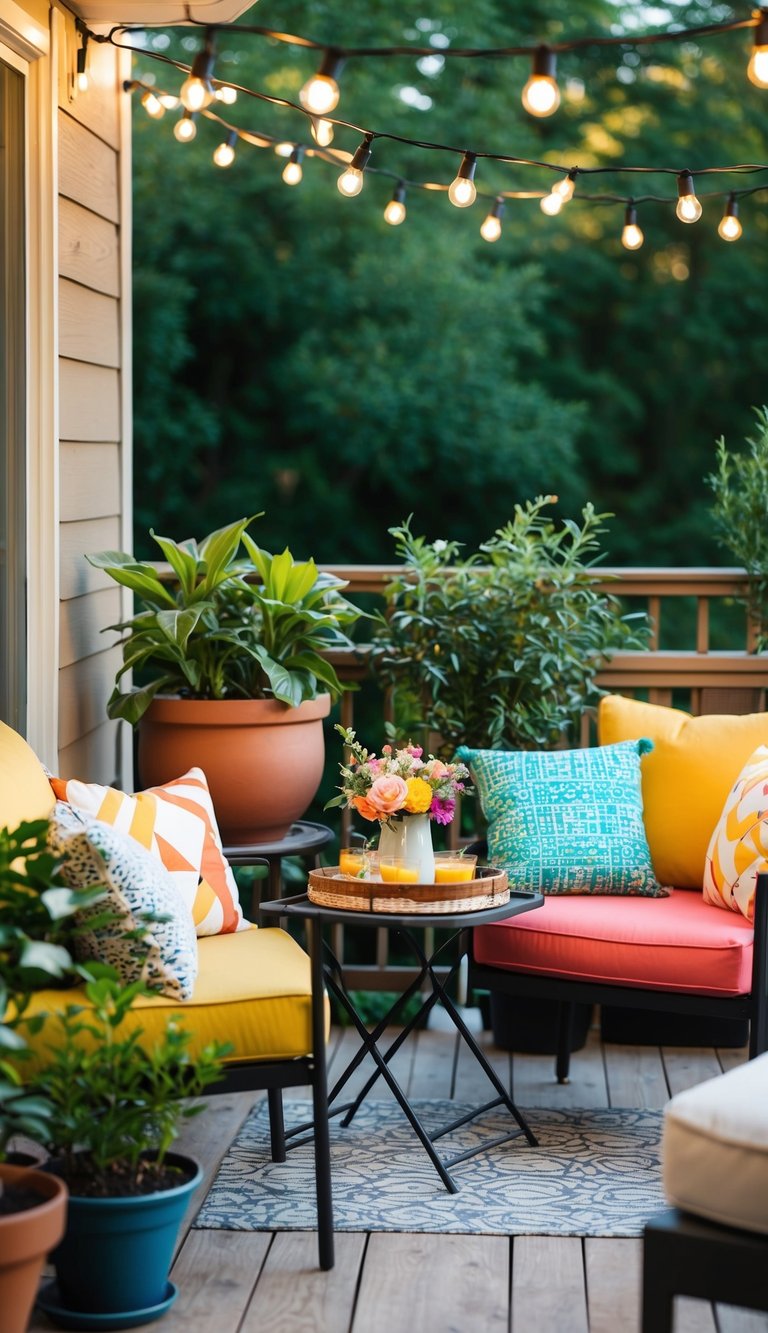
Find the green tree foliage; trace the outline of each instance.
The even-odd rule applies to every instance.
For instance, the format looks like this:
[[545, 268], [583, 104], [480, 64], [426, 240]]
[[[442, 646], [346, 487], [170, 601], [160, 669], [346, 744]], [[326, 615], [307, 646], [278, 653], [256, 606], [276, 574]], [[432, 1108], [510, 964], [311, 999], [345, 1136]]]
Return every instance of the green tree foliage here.
[[[306, 157], [302, 185], [287, 189], [274, 154], [241, 144], [233, 167], [217, 171], [209, 158], [222, 130], [202, 120], [194, 143], [184, 146], [137, 107], [135, 117], [136, 540], [151, 526], [181, 536], [229, 522], [236, 513], [264, 508], [263, 540], [329, 561], [388, 559], [387, 526], [412, 511], [417, 528], [469, 542], [507, 521], [516, 504], [539, 492], [558, 492], [563, 514], [578, 513], [587, 500], [618, 515], [607, 542], [615, 562], [696, 564], [715, 558], [704, 480], [718, 435], [747, 429], [752, 402], [760, 401], [768, 338], [761, 310], [768, 194], [742, 202], [743, 241], [728, 246], [715, 235], [723, 200], [706, 201], [703, 222], [687, 228], [674, 217], [675, 175], [581, 177], [576, 198], [555, 220], [543, 217], [535, 199], [508, 202], [501, 241], [489, 246], [477, 231], [497, 189], [540, 190], [541, 171], [480, 161], [477, 178], [482, 197], [470, 210], [453, 210], [442, 195], [410, 190], [406, 223], [390, 229], [381, 218], [394, 181], [372, 173], [359, 199], [342, 200], [331, 165]], [[446, 60], [442, 69], [405, 57], [347, 62], [338, 114], [356, 124], [417, 138], [578, 166], [657, 165], [676, 170], [767, 159], [768, 98], [744, 77], [750, 35], [731, 33], [694, 42], [579, 50], [560, 56], [561, 110], [549, 120], [533, 121], [519, 107], [527, 60]], [[335, 0], [264, 0], [243, 18], [331, 43], [376, 45], [448, 39], [452, 46], [497, 46], [610, 31], [617, 22], [644, 29], [660, 15], [592, 0], [571, 4], [432, 1], [429, 6], [343, 5]], [[232, 31], [221, 35], [217, 75], [291, 101], [318, 63], [316, 54]], [[421, 180], [451, 181], [458, 158], [377, 139], [370, 166]], [[308, 143], [306, 120], [298, 113], [242, 97], [227, 116], [242, 128]], [[629, 255], [620, 245], [621, 205], [581, 202], [588, 193], [629, 193], [629, 179], [637, 194], [666, 195], [670, 204], [639, 203], [644, 249]], [[702, 0], [663, 11], [683, 26], [729, 19], [736, 9]], [[176, 29], [147, 39], [189, 63], [200, 36]], [[135, 72], [175, 91], [179, 77], [139, 55]], [[339, 130], [335, 145], [353, 151], [361, 136]], [[701, 176], [698, 191], [724, 186]]]

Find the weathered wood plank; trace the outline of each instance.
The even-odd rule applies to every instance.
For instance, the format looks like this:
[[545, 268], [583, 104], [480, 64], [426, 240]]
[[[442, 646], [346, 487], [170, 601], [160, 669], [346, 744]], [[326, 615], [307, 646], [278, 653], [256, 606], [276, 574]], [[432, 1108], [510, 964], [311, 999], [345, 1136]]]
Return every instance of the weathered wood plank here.
[[[204, 1172], [203, 1181], [195, 1192], [185, 1215], [180, 1236], [184, 1235], [199, 1210], [216, 1174], [220, 1162], [254, 1104], [267, 1094], [257, 1092], [243, 1092], [231, 1094], [219, 1094], [200, 1099], [204, 1107], [204, 1111], [185, 1122], [173, 1149], [187, 1154], [199, 1162]], [[227, 1033], [221, 1032], [222, 1040]]]
[[118, 442], [121, 437], [120, 414], [120, 378], [118, 370], [60, 357], [59, 363], [60, 391], [60, 439], [78, 442]]
[[375, 1233], [369, 1239], [351, 1333], [439, 1333], [448, 1329], [469, 1333], [475, 1330], [506, 1332], [508, 1305], [509, 1240], [496, 1236], [412, 1235]]
[[670, 1091], [672, 1095], [719, 1075], [722, 1071], [714, 1050], [710, 1048], [685, 1048], [663, 1047], [662, 1054], [664, 1066]]
[[60, 194], [86, 207], [91, 211], [114, 223], [119, 223], [118, 156], [116, 151], [66, 113], [59, 111], [59, 190]]
[[603, 1238], [585, 1239], [585, 1260], [587, 1280], [589, 1319], [589, 1333], [639, 1333], [642, 1272], [642, 1239]]
[[119, 303], [116, 298], [90, 289], [66, 278], [59, 278], [59, 348], [61, 356], [79, 361], [118, 368], [120, 364]]
[[113, 297], [120, 296], [120, 264], [118, 230], [115, 225], [71, 200], [63, 197], [59, 201], [59, 271], [61, 276]]
[[60, 516], [62, 523], [118, 515], [121, 510], [120, 446], [116, 443], [84, 443], [62, 442], [60, 449]]
[[675, 1320], [674, 1327], [675, 1333], [718, 1333], [712, 1305], [708, 1302], [686, 1298], [676, 1298], [674, 1303], [675, 1311]]
[[656, 1047], [636, 1046], [606, 1043], [603, 1046], [610, 1102], [610, 1106], [662, 1109], [669, 1099], [669, 1094], [660, 1049]]
[[723, 1072], [736, 1067], [746, 1062], [748, 1058], [748, 1046], [738, 1048], [718, 1048], [716, 1053]]
[[[330, 1272], [323, 1272], [318, 1267], [317, 1235], [313, 1232], [276, 1233], [239, 1333], [311, 1333], [345, 1333], [350, 1327], [359, 1273], [367, 1237], [361, 1233], [337, 1233], [335, 1237], [335, 1266]], [[223, 1333], [217, 1320], [208, 1329]]]
[[512, 1084], [515, 1100], [520, 1106], [561, 1108], [568, 1107], [600, 1107], [609, 1105], [606, 1078], [598, 1027], [589, 1031], [585, 1047], [580, 1051], [574, 1052], [571, 1058], [569, 1084], [558, 1084], [555, 1075], [555, 1056], [514, 1053], [512, 1060]]
[[214, 1329], [219, 1333], [234, 1333], [239, 1327], [271, 1243], [273, 1233], [217, 1231], [190, 1231], [170, 1275], [179, 1288], [179, 1296], [163, 1322], [164, 1333], [210, 1333]]
[[514, 1330], [534, 1330], [541, 1333], [588, 1333], [586, 1294], [581, 1239], [574, 1237], [550, 1237], [524, 1236], [514, 1238], [512, 1260], [511, 1324]]
[[765, 1333], [768, 1329], [768, 1314], [763, 1312], [717, 1304], [717, 1313], [718, 1333]]
[[421, 1029], [409, 1039], [415, 1043], [415, 1054], [407, 1090], [410, 1098], [451, 1098], [453, 1094], [453, 1074], [458, 1036], [454, 1028], [449, 1031]]
[[96, 569], [85, 559], [85, 552], [120, 549], [120, 521], [116, 516], [60, 524], [60, 595], [62, 599], [79, 598], [88, 594], [115, 587], [114, 581], [102, 571]]

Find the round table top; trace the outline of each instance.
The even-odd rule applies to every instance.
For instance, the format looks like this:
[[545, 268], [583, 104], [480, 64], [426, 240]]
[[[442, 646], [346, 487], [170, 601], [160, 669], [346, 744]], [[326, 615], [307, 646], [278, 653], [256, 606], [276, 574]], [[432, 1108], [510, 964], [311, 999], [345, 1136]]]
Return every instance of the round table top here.
[[471, 912], [408, 913], [371, 912], [325, 907], [310, 901], [307, 894], [296, 895], [261, 903], [260, 912], [266, 915], [315, 919], [334, 924], [361, 925], [380, 927], [435, 927], [464, 928], [497, 922], [544, 905], [544, 896], [537, 892], [520, 892], [512, 890], [507, 903]]
[[300, 820], [293, 823], [284, 838], [276, 841], [238, 845], [225, 845], [223, 851], [227, 860], [234, 864], [248, 864], [250, 858], [278, 856], [301, 855], [317, 851], [328, 844], [334, 837], [333, 829], [322, 824], [305, 820]]

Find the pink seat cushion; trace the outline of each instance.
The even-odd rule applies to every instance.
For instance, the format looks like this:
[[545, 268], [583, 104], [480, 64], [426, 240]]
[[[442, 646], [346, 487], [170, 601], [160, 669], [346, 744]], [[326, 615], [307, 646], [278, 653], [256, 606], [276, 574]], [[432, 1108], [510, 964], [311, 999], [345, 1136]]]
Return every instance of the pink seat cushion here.
[[751, 987], [753, 928], [743, 917], [705, 903], [699, 893], [675, 889], [668, 898], [593, 896], [549, 896], [541, 909], [474, 930], [474, 957], [480, 963], [521, 972], [586, 981], [712, 995], [748, 995]]

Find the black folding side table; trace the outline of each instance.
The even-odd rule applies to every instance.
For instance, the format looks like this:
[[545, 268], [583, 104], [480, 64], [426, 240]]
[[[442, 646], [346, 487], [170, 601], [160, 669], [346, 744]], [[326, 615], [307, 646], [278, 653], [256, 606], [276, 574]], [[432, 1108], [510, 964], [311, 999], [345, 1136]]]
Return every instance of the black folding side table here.
[[[347, 1126], [380, 1076], [387, 1083], [449, 1192], [458, 1192], [458, 1187], [450, 1173], [452, 1167], [475, 1154], [524, 1134], [530, 1145], [538, 1146], [535, 1136], [475, 1040], [446, 989], [469, 950], [472, 927], [503, 920], [544, 905], [542, 894], [512, 892], [507, 904], [470, 912], [422, 913], [363, 912], [324, 907], [311, 901], [306, 893], [261, 904], [262, 915], [306, 920], [312, 966], [313, 1010], [320, 1011], [316, 988], [326, 986], [340, 1002], [363, 1040], [360, 1048], [328, 1094], [327, 1116], [343, 1115], [341, 1125]], [[428, 1133], [388, 1065], [414, 1027], [424, 1019], [439, 1000], [498, 1095], [436, 1131]], [[421, 970], [370, 1032], [358, 1013], [345, 986], [342, 967], [323, 938], [322, 929], [325, 924], [357, 925], [395, 930], [403, 937], [417, 958]], [[516, 1122], [514, 1130], [443, 1161], [434, 1147], [435, 1142], [481, 1114], [503, 1104]], [[408, 1000], [427, 982], [431, 987], [417, 1013], [404, 1025], [392, 1042], [382, 1051], [378, 1044], [388, 1026], [396, 1021]], [[355, 1099], [337, 1107], [333, 1104], [366, 1055], [370, 1053], [377, 1067]], [[427, 925], [452, 931], [450, 936], [428, 957], [412, 932]], [[434, 966], [437, 957], [456, 945], [456, 959], [441, 982]], [[306, 1133], [313, 1126], [308, 1122], [286, 1132], [286, 1139]]]
[[[333, 830], [326, 825], [306, 820], [298, 820], [291, 825], [284, 838], [271, 842], [223, 846], [224, 856], [231, 865], [249, 867], [264, 864], [268, 869], [268, 890], [271, 898], [279, 896], [282, 891], [282, 861], [285, 856], [300, 856], [307, 866], [317, 866], [319, 862], [319, 853], [334, 837]], [[260, 905], [258, 898], [258, 883], [254, 887], [251, 909], [253, 919], [258, 920]]]

